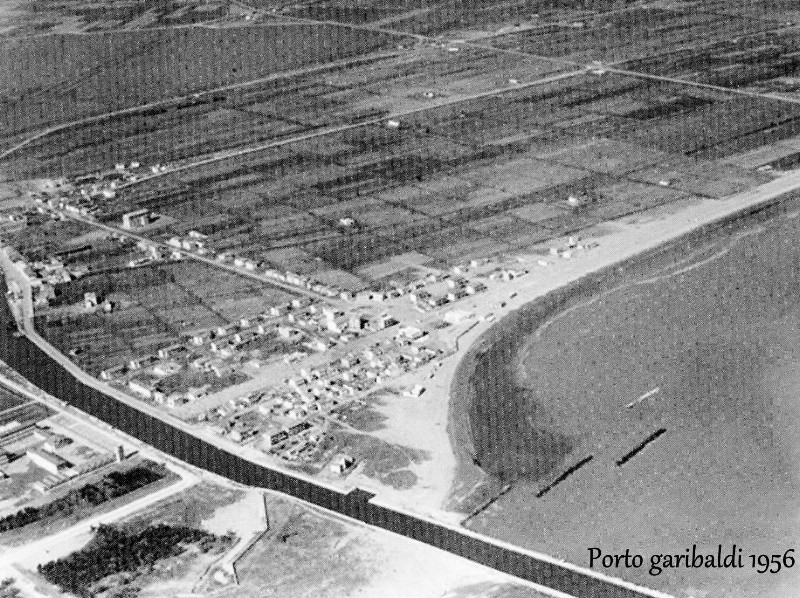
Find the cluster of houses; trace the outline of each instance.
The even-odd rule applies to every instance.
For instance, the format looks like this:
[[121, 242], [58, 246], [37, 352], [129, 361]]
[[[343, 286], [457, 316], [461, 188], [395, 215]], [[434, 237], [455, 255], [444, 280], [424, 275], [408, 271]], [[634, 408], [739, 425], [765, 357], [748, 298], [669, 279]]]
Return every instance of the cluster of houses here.
[[[130, 164], [118, 164], [112, 172], [81, 177], [72, 181], [70, 190], [65, 194], [56, 196], [34, 193], [34, 199], [53, 210], [60, 210], [88, 218], [96, 217], [104, 200], [114, 199], [118, 188], [121, 183], [137, 180], [142, 173], [147, 171], [137, 161]], [[276, 270], [265, 263], [235, 255], [229, 252], [217, 252], [208, 245], [208, 236], [193, 230], [184, 235], [171, 237], [166, 243], [175, 249], [170, 255], [171, 259], [180, 260], [188, 252], [215, 259], [222, 263], [229, 263], [238, 268], [331, 298], [350, 297], [348, 293], [334, 285], [323, 283], [308, 276], [290, 271]], [[122, 214], [122, 229], [133, 230], [146, 226], [156, 219], [156, 215], [144, 208]], [[154, 173], [162, 172], [164, 166], [154, 165], [149, 169]], [[154, 257], [150, 259], [159, 259], [164, 256]]]
[[29, 262], [12, 247], [3, 247], [1, 257], [4, 269], [9, 281], [9, 287], [13, 290], [15, 288], [30, 287], [34, 304], [35, 307], [47, 306], [55, 296], [55, 287], [60, 283], [69, 282], [86, 274], [89, 270], [84, 267], [70, 267], [57, 257], [52, 257], [48, 260]]
[[341, 289], [329, 284], [325, 284], [307, 276], [290, 271], [283, 271], [274, 269], [264, 262], [236, 255], [230, 252], [217, 252], [207, 244], [208, 236], [193, 230], [182, 236], [174, 236], [167, 240], [167, 244], [175, 248], [172, 258], [181, 260], [182, 252], [191, 252], [201, 256], [212, 258], [221, 263], [232, 265], [236, 268], [303, 289], [311, 291], [330, 298], [345, 297], [350, 296]]
[[87, 218], [94, 218], [99, 211], [103, 202], [114, 199], [121, 181], [121, 177], [102, 177], [98, 175], [89, 175], [72, 180], [69, 185], [63, 185], [59, 194], [46, 195], [35, 193], [31, 195], [34, 201], [51, 210], [59, 210]]
[[409, 290], [408, 297], [417, 309], [424, 312], [453, 303], [486, 290], [486, 285], [480, 281], [472, 281], [460, 276], [444, 278], [444, 288], [442, 288], [441, 280], [435, 274], [431, 274], [425, 279], [412, 283], [413, 288]]
[[177, 250], [172, 257], [176, 259], [181, 259], [183, 255], [180, 250], [193, 252], [199, 255], [204, 256], [208, 254], [209, 250], [206, 245], [208, 236], [194, 230], [190, 230], [185, 236], [173, 236], [167, 240], [167, 244]]
[[34, 192], [30, 196], [37, 202], [53, 210], [60, 210], [88, 218], [96, 217], [105, 202], [116, 198], [117, 192], [121, 185], [139, 180], [142, 176], [151, 173], [158, 174], [166, 168], [158, 164], [148, 167], [143, 166], [138, 162], [134, 161], [127, 164], [123, 163], [116, 164], [113, 170], [85, 175], [66, 180], [62, 179], [57, 180], [50, 190], [49, 194]]
[[[235, 372], [243, 372], [244, 365], [254, 371], [268, 362], [283, 358], [287, 363], [312, 353], [322, 353], [332, 347], [350, 342], [367, 332], [384, 329], [397, 324], [397, 319], [387, 313], [371, 316], [360, 314], [346, 314], [341, 310], [319, 305], [306, 298], [297, 298], [283, 306], [274, 306], [254, 319], [243, 318], [237, 322], [196, 333], [182, 342], [159, 349], [157, 354], [136, 357], [127, 363], [110, 367], [100, 372], [100, 378], [117, 384], [136, 396], [172, 408], [196, 401], [208, 393], [208, 385], [169, 392], [163, 392], [163, 380], [188, 368], [200, 372], [211, 373], [218, 379]], [[256, 359], [251, 351], [255, 346], [261, 348]], [[287, 347], [292, 347], [293, 351], [287, 353]]]
[[422, 344], [425, 334], [413, 328], [414, 332], [399, 332], [394, 341], [388, 340], [356, 353], [350, 352], [343, 357], [320, 368], [308, 370], [301, 369], [300, 375], [289, 379], [285, 385], [284, 393], [275, 398], [271, 412], [295, 419], [302, 419], [316, 411], [328, 413], [338, 405], [368, 391], [390, 379], [417, 368], [437, 357], [441, 353]]
[[42, 423], [29, 422], [25, 424], [10, 422], [0, 429], [0, 478], [4, 479], [13, 477], [24, 472], [28, 477], [27, 468], [23, 463], [22, 469], [15, 464], [23, 458], [44, 473], [30, 483], [30, 487], [40, 493], [44, 493], [74, 477], [93, 471], [115, 460], [123, 460], [124, 454], [119, 448], [115, 454], [108, 452], [98, 453], [83, 445], [77, 445], [71, 437], [55, 431]]
[[[212, 432], [241, 444], [255, 443], [260, 450], [276, 455], [288, 461], [309, 460], [324, 435], [322, 423], [309, 418], [293, 422], [287, 421], [286, 415], [292, 408], [280, 387], [272, 387], [264, 391], [253, 393], [229, 401], [226, 405], [215, 408], [200, 416], [198, 420], [209, 425]], [[277, 418], [282, 415], [283, 426], [276, 426]]]
[[272, 278], [279, 281], [315, 292], [331, 298], [340, 297], [346, 298], [349, 294], [342, 289], [329, 284], [325, 284], [305, 275], [295, 273], [291, 271], [279, 271], [268, 267], [263, 270], [263, 275], [268, 278]]
[[226, 405], [212, 408], [198, 419], [212, 424], [212, 431], [239, 443], [256, 442], [259, 449], [287, 460], [311, 460], [316, 454], [316, 448], [325, 436], [323, 423], [325, 418], [336, 419], [340, 417], [337, 407], [354, 400], [388, 380], [420, 367], [441, 355], [441, 350], [427, 346], [427, 333], [415, 327], [407, 326], [398, 329], [392, 340], [388, 339], [357, 352], [352, 352], [319, 368], [301, 369], [299, 374], [265, 390], [228, 401]]
[[5, 233], [12, 233], [24, 229], [28, 224], [29, 218], [36, 218], [38, 213], [39, 218], [43, 212], [34, 211], [28, 208], [18, 208], [0, 212], [0, 234]]
[[356, 303], [382, 303], [406, 296], [416, 307], [419, 311], [424, 312], [455, 302], [488, 289], [483, 282], [469, 279], [461, 275], [463, 271], [460, 267], [453, 267], [454, 273], [432, 273], [403, 285], [399, 285], [389, 290], [377, 289], [368, 289], [358, 292], [351, 297]]
[[133, 258], [127, 263], [128, 267], [133, 268], [153, 263], [164, 261], [170, 257], [167, 251], [155, 244], [142, 240], [136, 243], [135, 248], [142, 254]]
[[550, 248], [550, 255], [566, 259], [570, 259], [576, 251], [580, 251], [593, 249], [600, 244], [596, 242], [584, 243], [580, 242], [579, 238], [573, 236], [569, 236], [566, 246], [562, 247], [554, 246]]
[[519, 278], [528, 274], [530, 270], [524, 269], [499, 268], [488, 275], [489, 280], [495, 280], [510, 281]]
[[[66, 262], [63, 258], [71, 253], [76, 253], [84, 249], [80, 248], [73, 251], [63, 251], [45, 260], [38, 260], [30, 262], [16, 250], [10, 247], [4, 247], [2, 257], [4, 269], [7, 275], [11, 274], [10, 280], [17, 280], [17, 283], [31, 288], [34, 307], [47, 307], [49, 303], [55, 296], [55, 288], [60, 284], [68, 283], [90, 273], [86, 265], [70, 263]], [[152, 244], [142, 241], [136, 246], [144, 255], [129, 260], [128, 267], [135, 267], [155, 261], [162, 261], [165, 257], [162, 250]], [[27, 221], [29, 214], [9, 214], [8, 216]], [[121, 243], [128, 242], [123, 236], [115, 237]]]

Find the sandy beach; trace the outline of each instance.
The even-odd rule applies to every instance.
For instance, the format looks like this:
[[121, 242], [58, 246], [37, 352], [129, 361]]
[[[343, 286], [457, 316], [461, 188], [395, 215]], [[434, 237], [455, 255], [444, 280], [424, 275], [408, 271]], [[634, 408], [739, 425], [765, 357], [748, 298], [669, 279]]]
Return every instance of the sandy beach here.
[[[475, 454], [468, 414], [470, 393], [469, 380], [473, 373], [476, 355], [485, 350], [508, 323], [498, 321], [553, 290], [561, 288], [599, 270], [661, 246], [704, 225], [765, 203], [769, 204], [779, 196], [800, 187], [800, 173], [792, 173], [753, 189], [719, 200], [704, 200], [682, 205], [673, 205], [638, 216], [607, 223], [582, 235], [582, 243], [596, 242], [600, 245], [588, 251], [578, 252], [569, 260], [532, 254], [520, 256], [532, 271], [526, 276], [497, 286], [463, 308], [474, 313], [474, 318], [456, 326], [459, 350], [454, 354], [408, 377], [392, 381], [395, 387], [417, 380], [427, 388], [420, 398], [393, 397], [376, 408], [386, 419], [384, 428], [372, 434], [387, 441], [427, 452], [428, 459], [410, 467], [419, 479], [414, 487], [402, 490], [391, 488], [363, 475], [348, 476], [348, 483], [374, 490], [385, 502], [450, 523], [460, 522], [503, 486], [474, 464]], [[564, 240], [554, 240], [550, 245], [561, 246]], [[538, 265], [543, 258], [548, 266]]]
[[[487, 310], [499, 319], [504, 316], [519, 317], [519, 308], [555, 290], [560, 289], [590, 274], [648, 252], [706, 225], [765, 203], [769, 204], [778, 197], [800, 186], [800, 173], [792, 173], [751, 190], [720, 200], [706, 200], [683, 206], [673, 206], [658, 212], [604, 224], [601, 230], [587, 231], [583, 236], [583, 243], [597, 241], [599, 246], [585, 253], [578, 253], [570, 260], [547, 258], [549, 266], [537, 268], [522, 280], [509, 283], [503, 293], [497, 291], [491, 299], [496, 303]], [[462, 347], [469, 348], [450, 358], [458, 362], [457, 367], [444, 368], [437, 374], [440, 384], [449, 382], [450, 415], [448, 427], [454, 451], [458, 458], [458, 472], [453, 477], [451, 506], [457, 506], [467, 493], [487, 477], [474, 463], [473, 433], [467, 416], [471, 390], [469, 383], [475, 369], [475, 358], [495, 342], [505, 326], [514, 325], [507, 321], [493, 325], [488, 322], [480, 323], [461, 339]], [[507, 303], [503, 309], [498, 305], [501, 301]]]
[[[798, 312], [795, 244], [797, 207], [796, 195], [755, 213], [747, 199], [766, 199], [764, 189], [718, 202], [697, 204], [650, 222], [614, 223], [616, 231], [600, 238], [598, 252], [562, 265], [566, 276], [484, 333], [461, 362], [452, 391], [454, 441], [463, 443], [466, 433], [474, 439], [472, 454], [484, 468], [512, 485], [511, 490], [469, 522], [472, 529], [585, 566], [587, 545], [601, 546], [609, 552], [631, 548], [642, 555], [662, 550], [678, 552], [693, 541], [708, 549], [713, 542], [736, 543], [755, 554], [791, 545], [798, 535], [796, 431], [799, 419], [792, 386], [797, 370]], [[605, 572], [682, 596], [783, 596], [799, 580], [793, 572], [767, 578], [752, 572], [670, 572], [655, 578], [639, 571], [612, 568]], [[620, 468], [619, 457], [655, 430], [665, 430], [657, 445]], [[543, 499], [537, 492], [586, 455], [594, 459]], [[612, 246], [629, 258], [623, 268], [608, 268], [601, 251]], [[459, 491], [470, 488], [463, 479], [477, 479], [472, 461], [462, 465]]]

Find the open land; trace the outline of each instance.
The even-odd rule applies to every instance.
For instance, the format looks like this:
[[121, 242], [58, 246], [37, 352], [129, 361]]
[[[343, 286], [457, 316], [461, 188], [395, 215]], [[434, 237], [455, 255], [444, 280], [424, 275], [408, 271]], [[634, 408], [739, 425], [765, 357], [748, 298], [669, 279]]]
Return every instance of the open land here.
[[483, 568], [473, 568], [457, 558], [378, 532], [332, 518], [272, 496], [266, 495], [266, 506], [269, 516], [269, 528], [255, 538], [237, 558], [235, 565], [239, 586], [220, 589], [220, 595], [226, 597], [261, 597], [266, 585], [276, 594], [284, 593], [296, 596], [316, 596], [322, 593], [331, 596], [402, 596], [412, 588], [415, 596], [512, 596], [538, 598], [543, 594]]

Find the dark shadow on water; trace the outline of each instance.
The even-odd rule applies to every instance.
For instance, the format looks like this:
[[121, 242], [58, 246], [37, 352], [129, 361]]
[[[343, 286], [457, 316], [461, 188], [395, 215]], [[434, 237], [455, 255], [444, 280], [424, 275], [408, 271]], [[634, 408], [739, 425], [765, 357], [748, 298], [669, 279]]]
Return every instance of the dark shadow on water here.
[[[524, 477], [535, 481], [548, 476], [563, 463], [574, 447], [573, 441], [564, 435], [533, 424], [535, 417], [530, 417], [531, 409], [528, 399], [529, 390], [513, 385], [513, 374], [507, 372], [498, 378], [492, 356], [484, 355], [484, 359], [479, 362], [471, 379], [476, 396], [471, 406], [471, 421], [475, 443], [475, 459], [483, 471], [498, 478], [504, 483], [511, 483]], [[503, 368], [511, 368], [510, 363]]]

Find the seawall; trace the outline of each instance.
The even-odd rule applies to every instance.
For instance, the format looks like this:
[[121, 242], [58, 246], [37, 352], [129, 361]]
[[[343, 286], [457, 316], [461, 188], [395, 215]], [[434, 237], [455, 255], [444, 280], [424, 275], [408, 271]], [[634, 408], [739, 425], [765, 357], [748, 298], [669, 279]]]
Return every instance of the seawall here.
[[[661, 598], [665, 595], [546, 557], [532, 554], [448, 525], [442, 525], [375, 502], [371, 493], [358, 489], [345, 494], [254, 462], [222, 449], [82, 383], [26, 337], [11, 334], [17, 328], [6, 301], [1, 301], [0, 309], [0, 358], [34, 385], [74, 407], [107, 423], [117, 429], [183, 461], [242, 484], [277, 491], [350, 518], [427, 544], [538, 585], [544, 591], [554, 596], [571, 596], [579, 598], [637, 598], [648, 596]], [[5, 281], [0, 281], [0, 291], [6, 292]]]

